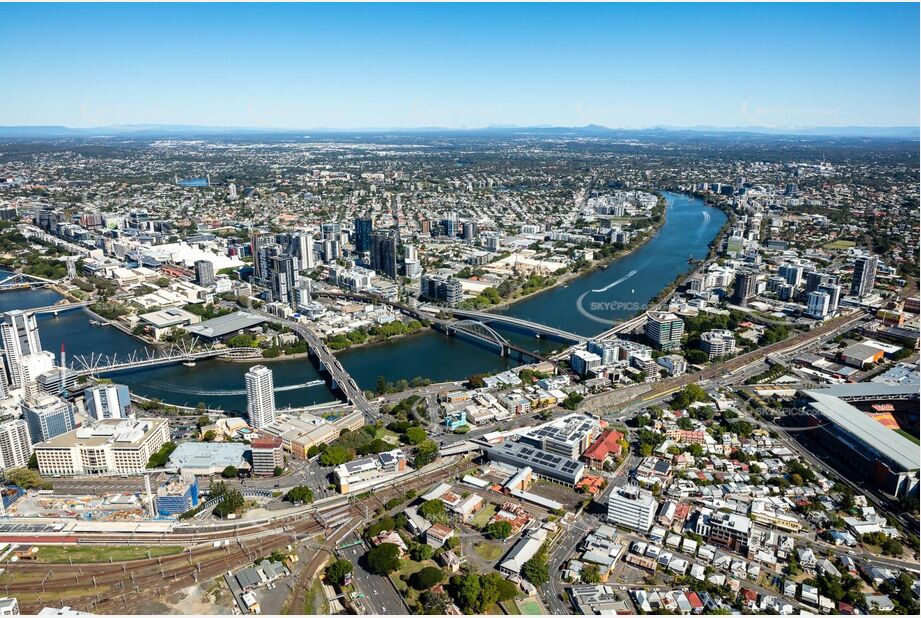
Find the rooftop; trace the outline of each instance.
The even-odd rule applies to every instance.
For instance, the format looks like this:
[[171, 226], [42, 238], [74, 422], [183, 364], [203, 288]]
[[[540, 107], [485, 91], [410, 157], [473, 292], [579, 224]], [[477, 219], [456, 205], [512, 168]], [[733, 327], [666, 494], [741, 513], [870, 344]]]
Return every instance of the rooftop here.
[[238, 331], [248, 329], [259, 325], [265, 322], [265, 318], [258, 315], [242, 311], [238, 311], [234, 313], [222, 316], [193, 325], [187, 326], [186, 331], [194, 335], [211, 339], [220, 338], [229, 335]]

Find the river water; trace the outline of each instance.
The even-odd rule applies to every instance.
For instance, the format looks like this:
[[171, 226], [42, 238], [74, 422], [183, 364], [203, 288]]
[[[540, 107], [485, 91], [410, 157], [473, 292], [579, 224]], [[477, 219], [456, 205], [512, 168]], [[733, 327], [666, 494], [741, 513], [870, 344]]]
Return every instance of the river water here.
[[[584, 335], [594, 335], [609, 328], [613, 322], [633, 316], [674, 279], [692, 268], [688, 258], [701, 259], [707, 255], [708, 246], [726, 220], [725, 214], [695, 198], [667, 193], [667, 218], [657, 235], [637, 250], [617, 260], [606, 269], [596, 271], [506, 308], [504, 313]], [[494, 351], [431, 331], [402, 339], [338, 353], [342, 364], [362, 388], [373, 388], [379, 375], [390, 381], [423, 377], [436, 381], [461, 380], [477, 372], [492, 373], [514, 366], [515, 360], [499, 357]], [[243, 376], [251, 364], [211, 360], [198, 363], [194, 368], [178, 365], [116, 374], [113, 379], [130, 387], [138, 395], [158, 398], [171, 404], [194, 406], [201, 402], [212, 408], [237, 411], [246, 409]], [[38, 316], [43, 348], [58, 354], [64, 343], [69, 360], [77, 355], [104, 354], [123, 356], [145, 349], [145, 344], [115, 328], [89, 325], [90, 316], [85, 310], [74, 310], [55, 316], [49, 314]], [[298, 407], [334, 401], [336, 396], [324, 385], [306, 386], [321, 377], [311, 362], [303, 359], [267, 363], [274, 373], [277, 406]], [[0, 312], [51, 305], [61, 297], [49, 290], [25, 290], [0, 293]], [[492, 325], [511, 341], [528, 349], [546, 352], [562, 344]]]

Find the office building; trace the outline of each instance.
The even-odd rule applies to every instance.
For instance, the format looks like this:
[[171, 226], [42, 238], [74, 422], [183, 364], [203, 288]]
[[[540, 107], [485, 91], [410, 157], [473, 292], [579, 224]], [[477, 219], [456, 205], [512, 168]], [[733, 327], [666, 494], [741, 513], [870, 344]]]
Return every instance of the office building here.
[[262, 365], [256, 365], [248, 370], [245, 376], [245, 381], [247, 396], [247, 410], [249, 423], [255, 430], [274, 422], [276, 414], [272, 371]]
[[653, 525], [655, 516], [659, 506], [657, 502], [650, 492], [642, 490], [635, 486], [629, 486], [618, 489], [614, 489], [609, 497], [607, 519], [609, 523], [643, 533], [647, 533]]
[[700, 334], [701, 350], [708, 354], [708, 360], [710, 360], [731, 354], [735, 352], [735, 338], [732, 331], [721, 329], [716, 329]]
[[806, 273], [805, 280], [806, 282], [804, 290], [805, 294], [816, 291], [820, 285], [830, 282], [832, 278], [830, 275], [814, 270]]
[[875, 285], [876, 271], [879, 259], [875, 256], [866, 256], [855, 259], [851, 291], [851, 296], [863, 297], [873, 292]]
[[452, 307], [457, 306], [463, 300], [463, 287], [460, 281], [451, 277], [439, 275], [424, 274], [421, 279], [421, 295], [432, 300], [440, 302]]
[[12, 388], [20, 388], [24, 383], [22, 376], [22, 357], [42, 351], [36, 318], [32, 313], [15, 310], [6, 313], [0, 326], [0, 336], [2, 340], [5, 353], [7, 371], [9, 372], [9, 383]]
[[355, 232], [354, 243], [356, 252], [361, 253], [369, 252], [371, 249], [371, 236], [373, 229], [373, 223], [371, 217], [365, 218], [356, 218], [354, 222]]
[[758, 274], [753, 271], [739, 271], [736, 275], [733, 292], [732, 302], [739, 305], [743, 305], [747, 304], [748, 300], [755, 296], [757, 291], [757, 284]]
[[570, 486], [574, 486], [582, 479], [585, 468], [585, 463], [566, 457], [550, 453], [523, 442], [506, 441], [483, 449], [489, 460], [510, 465], [516, 468], [523, 468], [530, 467], [535, 476]]
[[88, 427], [84, 427], [58, 435], [48, 440], [35, 444], [34, 449], [41, 474], [47, 476], [64, 476], [102, 474], [137, 474], [145, 472], [151, 456], [159, 450], [161, 446], [171, 439], [168, 419], [106, 419]]
[[684, 329], [684, 323], [679, 317], [672, 313], [668, 312], [649, 312], [647, 315], [647, 322], [645, 326], [645, 333], [648, 339], [650, 339], [654, 346], [661, 350], [669, 350], [679, 348], [681, 339]]
[[33, 444], [45, 441], [73, 430], [75, 426], [74, 410], [72, 404], [55, 396], [47, 395], [26, 401], [22, 405], [23, 415], [29, 427], [29, 431]]
[[334, 473], [340, 493], [345, 494], [368, 489], [403, 474], [406, 470], [406, 461], [405, 454], [399, 448], [367, 458], [344, 463], [335, 467]]
[[193, 475], [184, 475], [169, 478], [157, 488], [155, 499], [155, 509], [160, 516], [168, 517], [181, 515], [198, 506], [199, 502], [199, 490], [197, 478]]
[[0, 423], [0, 471], [8, 469], [26, 467], [32, 452], [32, 446], [26, 421], [17, 419]]
[[520, 437], [520, 442], [534, 446], [544, 451], [560, 455], [572, 459], [576, 459], [589, 447], [600, 432], [600, 425], [598, 420], [592, 417], [577, 413], [573, 413], [541, 425]]
[[206, 287], [213, 285], [215, 282], [215, 275], [213, 262], [206, 260], [197, 260], [194, 264], [196, 283], [201, 286]]
[[728, 513], [712, 510], [708, 508], [704, 508], [697, 512], [694, 532], [703, 537], [710, 543], [728, 548], [743, 555], [747, 555], [753, 522], [746, 516], [734, 513]]
[[127, 418], [130, 405], [130, 394], [127, 386], [118, 384], [101, 384], [85, 389], [84, 395], [86, 410], [90, 417], [95, 420]]
[[827, 316], [829, 312], [830, 298], [827, 293], [817, 290], [808, 294], [808, 299], [806, 315], [817, 319], [821, 319]]
[[394, 230], [374, 230], [371, 234], [371, 266], [373, 270], [391, 279], [396, 279], [398, 275], [397, 266], [397, 244], [396, 235]]
[[251, 441], [252, 472], [254, 476], [274, 476], [276, 468], [284, 468], [283, 441], [281, 437], [271, 435], [255, 437]]

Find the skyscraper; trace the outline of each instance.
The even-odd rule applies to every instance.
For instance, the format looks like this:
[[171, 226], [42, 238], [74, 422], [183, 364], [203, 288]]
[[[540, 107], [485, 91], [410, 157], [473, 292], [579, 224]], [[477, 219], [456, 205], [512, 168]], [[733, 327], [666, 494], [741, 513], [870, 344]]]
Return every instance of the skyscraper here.
[[354, 222], [355, 230], [355, 236], [354, 243], [357, 252], [361, 253], [370, 251], [371, 245], [371, 236], [373, 228], [373, 223], [371, 218], [356, 218]]
[[247, 394], [247, 410], [249, 422], [254, 429], [258, 429], [274, 422], [275, 418], [275, 402], [272, 371], [262, 365], [256, 365], [249, 369], [245, 375], [245, 382]]
[[873, 291], [875, 284], [875, 278], [878, 261], [877, 256], [866, 256], [855, 259], [854, 270], [851, 291], [851, 296], [862, 297], [868, 295]]
[[207, 260], [197, 260], [194, 265], [195, 270], [196, 282], [202, 286], [210, 286], [214, 284], [215, 280], [214, 266], [212, 261]]
[[84, 390], [84, 398], [87, 411], [95, 421], [112, 418], [127, 418], [130, 401], [130, 394], [127, 386], [118, 384], [101, 384]]
[[841, 294], [841, 286], [833, 283], [822, 283], [817, 289], [817, 291], [826, 293], [829, 297], [828, 311], [832, 313], [838, 311]]
[[829, 294], [819, 290], [809, 293], [808, 298], [808, 304], [806, 314], [817, 319], [823, 319], [829, 312], [830, 299]]
[[31, 443], [26, 422], [21, 419], [0, 423], [0, 471], [12, 468], [19, 468], [27, 466], [32, 452]]
[[0, 335], [2, 339], [6, 357], [6, 363], [10, 376], [10, 384], [14, 389], [23, 386], [22, 373], [22, 358], [27, 355], [38, 353], [42, 349], [36, 320], [34, 314], [16, 310], [5, 313], [3, 322], [0, 326]]
[[755, 296], [758, 276], [756, 272], [750, 271], [741, 271], [737, 273], [734, 285], [734, 290], [732, 298], [732, 302], [741, 305], [745, 305], [749, 299]]
[[371, 235], [371, 263], [372, 269], [392, 279], [396, 279], [398, 274], [397, 267], [397, 243], [395, 234], [393, 230], [374, 230]]

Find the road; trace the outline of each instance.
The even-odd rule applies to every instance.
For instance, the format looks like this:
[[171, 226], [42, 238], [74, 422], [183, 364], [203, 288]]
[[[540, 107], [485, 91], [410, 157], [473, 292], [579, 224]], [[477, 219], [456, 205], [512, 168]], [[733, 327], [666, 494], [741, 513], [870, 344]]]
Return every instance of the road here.
[[[360, 559], [368, 550], [367, 544], [363, 543], [339, 550], [339, 557], [348, 560], [353, 564], [353, 585], [359, 593], [364, 594], [364, 598], [354, 601], [364, 609], [364, 614], [383, 615], [393, 615], [408, 614], [409, 610], [390, 578], [374, 574], [367, 570]], [[355, 536], [343, 540], [343, 543], [359, 538]]]
[[547, 586], [540, 588], [540, 594], [551, 614], [558, 615], [572, 614], [572, 607], [562, 600], [562, 593], [567, 584], [561, 580], [560, 575], [562, 565], [567, 562], [576, 548], [588, 533], [592, 531], [587, 515], [579, 513], [570, 523], [561, 525], [563, 532], [554, 540], [548, 562], [549, 566], [550, 580]]

